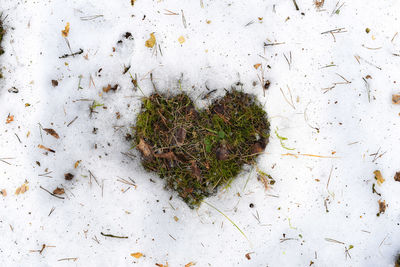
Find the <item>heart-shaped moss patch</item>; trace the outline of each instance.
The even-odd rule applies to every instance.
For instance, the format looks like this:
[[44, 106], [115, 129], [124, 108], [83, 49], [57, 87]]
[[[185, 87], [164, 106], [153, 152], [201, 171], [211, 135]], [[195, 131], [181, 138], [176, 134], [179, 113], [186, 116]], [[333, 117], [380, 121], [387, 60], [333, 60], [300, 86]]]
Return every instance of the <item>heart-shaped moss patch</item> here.
[[192, 208], [196, 207], [201, 203], [202, 199], [216, 192], [219, 186], [228, 185], [239, 173], [243, 164], [252, 164], [259, 153], [264, 151], [269, 139], [269, 124], [266, 113], [253, 96], [239, 91], [233, 90], [220, 99], [216, 99], [208, 109], [200, 110], [196, 109], [191, 99], [184, 93], [171, 97], [155, 94], [143, 99], [142, 108], [138, 115], [135, 130], [135, 146], [142, 154], [142, 163], [145, 169], [158, 173], [160, 177], [166, 179], [167, 187], [176, 190], [181, 198]]

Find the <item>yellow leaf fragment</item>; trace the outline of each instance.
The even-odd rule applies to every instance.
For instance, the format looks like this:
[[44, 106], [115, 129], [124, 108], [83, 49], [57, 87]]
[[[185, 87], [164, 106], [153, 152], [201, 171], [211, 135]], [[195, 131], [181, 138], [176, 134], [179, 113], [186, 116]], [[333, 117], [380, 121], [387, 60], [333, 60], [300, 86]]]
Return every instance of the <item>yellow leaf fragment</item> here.
[[392, 103], [395, 104], [400, 104], [400, 94], [393, 94], [392, 97]]
[[53, 192], [53, 194], [58, 195], [63, 195], [65, 192], [66, 191], [62, 188], [57, 187]]
[[182, 44], [186, 41], [184, 37], [185, 36], [180, 36], [178, 39], [179, 43]]
[[131, 253], [130, 255], [135, 258], [138, 259], [142, 257], [144, 255], [142, 253], [138, 252], [134, 253]]
[[151, 33], [150, 36], [150, 38], [145, 42], [145, 46], [151, 48], [153, 48], [155, 46], [156, 40], [154, 33]]
[[262, 65], [259, 63], [256, 64], [254, 64], [254, 68], [257, 69]]
[[190, 262], [186, 264], [185, 263], [185, 267], [190, 267], [195, 265], [197, 263]]
[[8, 124], [12, 122], [13, 120], [14, 122], [14, 115], [8, 115], [8, 117], [6, 119], [6, 124]]
[[8, 196], [7, 195], [6, 189], [2, 189], [0, 192], [3, 196], [4, 197]]
[[375, 170], [374, 173], [376, 181], [377, 179], [377, 184], [379, 185], [383, 185], [382, 184], [385, 180], [382, 175], [380, 171], [379, 170]]
[[79, 165], [81, 161], [82, 160], [79, 160], [75, 162], [74, 166], [75, 170]]
[[67, 23], [64, 30], [61, 31], [63, 37], [68, 37], [69, 32], [70, 28], [70, 24], [68, 21]]
[[155, 265], [159, 267], [168, 267], [169, 266], [168, 263], [167, 261], [165, 265], [163, 264], [156, 263]]
[[16, 195], [22, 194], [29, 190], [29, 186], [25, 183], [24, 184], [17, 188], [15, 192]]
[[174, 216], [174, 219], [177, 223], [179, 220], [180, 219], [176, 216]]

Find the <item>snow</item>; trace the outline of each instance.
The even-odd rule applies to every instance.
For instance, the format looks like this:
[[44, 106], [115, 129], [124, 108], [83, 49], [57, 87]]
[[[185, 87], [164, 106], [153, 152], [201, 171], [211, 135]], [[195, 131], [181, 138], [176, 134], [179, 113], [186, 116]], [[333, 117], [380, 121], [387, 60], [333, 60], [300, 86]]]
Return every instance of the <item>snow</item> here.
[[[6, 52], [0, 59], [4, 79], [0, 81], [0, 158], [13, 158], [0, 163], [0, 189], [6, 189], [8, 195], [0, 198], [0, 266], [153, 266], [157, 263], [180, 267], [192, 262], [199, 266], [308, 266], [313, 262], [315, 266], [394, 266], [395, 255], [399, 252], [400, 226], [399, 183], [392, 178], [399, 169], [399, 107], [391, 104], [391, 95], [399, 91], [399, 57], [392, 55], [400, 52], [399, 20], [400, 1], [350, 1], [345, 3], [338, 14], [332, 13], [337, 1], [327, 1], [321, 10], [316, 9], [312, 1], [297, 0], [300, 10], [295, 9], [292, 1], [209, 1], [183, 1], [165, 0], [153, 1], [137, 0], [132, 7], [129, 0], [49, 1], [0, 0], [0, 9], [6, 15], [5, 24], [7, 31], [3, 44]], [[209, 205], [204, 204], [197, 210], [191, 210], [173, 193], [163, 189], [163, 181], [142, 169], [137, 152], [125, 138], [140, 108], [141, 90], [134, 91], [129, 74], [121, 75], [128, 64], [132, 75], [137, 74], [139, 86], [146, 96], [154, 90], [148, 74], [152, 71], [156, 87], [174, 92], [179, 90], [178, 80], [201, 108], [212, 101], [199, 99], [208, 89], [218, 89], [217, 97], [240, 80], [244, 91], [257, 95], [269, 114], [272, 133], [265, 155], [260, 156], [257, 167], [273, 176], [277, 183], [267, 192], [257, 178], [256, 169], [247, 168], [228, 189], [206, 200], [225, 214], [244, 232], [248, 240], [228, 220]], [[58, 57], [71, 53], [61, 33], [67, 22], [71, 25], [68, 40], [73, 52], [83, 49], [83, 54], [63, 59]], [[386, 181], [375, 189], [382, 195], [372, 194], [373, 170], [380, 170]], [[260, 62], [271, 85], [264, 95], [259, 80], [261, 69], [253, 67]], [[160, 49], [156, 54], [144, 44], [153, 31]], [[39, 187], [52, 191], [58, 186], [66, 189], [65, 199], [57, 199]], [[81, 99], [95, 100], [108, 108], [98, 107], [92, 117], [88, 116], [90, 102]], [[60, 140], [45, 134], [39, 125], [57, 130]], [[27, 180], [30, 189], [24, 194], [14, 195], [15, 190]], [[136, 189], [121, 183], [116, 179], [131, 177], [136, 183]], [[377, 217], [379, 199], [388, 203], [386, 212]], [[284, 150], [274, 131], [289, 139], [284, 144], [294, 151]], [[120, 84], [116, 92], [102, 93], [103, 86]], [[333, 35], [320, 33], [343, 27], [345, 32]], [[339, 74], [351, 83], [339, 84], [325, 93], [322, 89], [344, 81]], [[280, 87], [290, 102], [289, 87], [295, 109], [284, 100]], [[54, 149], [55, 153], [45, 154], [38, 144]], [[72, 181], [64, 181], [64, 174], [70, 172], [76, 175]], [[129, 238], [121, 239], [102, 236], [101, 232]], [[364, 79], [369, 74], [370, 101]], [[136, 259], [129, 254], [140, 251], [145, 257]], [[5, 124], [8, 114], [16, 116], [13, 122]], [[7, 92], [13, 86], [20, 90], [17, 94]], [[132, 39], [123, 38], [124, 32], [132, 32]], [[285, 43], [264, 48], [264, 43]], [[88, 179], [90, 170], [99, 182]], [[130, 158], [120, 152], [131, 152], [135, 158]], [[182, 44], [177, 40], [181, 35], [187, 40]], [[53, 88], [51, 80], [58, 80], [59, 85]], [[41, 253], [30, 250], [41, 250], [43, 243], [47, 246]], [[305, 154], [327, 156], [322, 159]], [[39, 176], [47, 171], [51, 177]], [[285, 153], [304, 154], [295, 157]], [[87, 20], [92, 15], [103, 16]], [[82, 160], [75, 170], [74, 163]], [[167, 15], [171, 11], [179, 15]], [[250, 260], [244, 256], [250, 252]]]

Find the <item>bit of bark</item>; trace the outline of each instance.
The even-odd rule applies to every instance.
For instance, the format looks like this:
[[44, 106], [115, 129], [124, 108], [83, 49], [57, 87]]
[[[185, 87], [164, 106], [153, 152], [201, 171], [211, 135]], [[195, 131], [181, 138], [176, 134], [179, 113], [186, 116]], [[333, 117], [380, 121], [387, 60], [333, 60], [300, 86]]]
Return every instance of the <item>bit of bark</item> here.
[[59, 139], [59, 135], [58, 134], [54, 129], [48, 128], [44, 128], [43, 130], [47, 133], [53, 136], [54, 138]]

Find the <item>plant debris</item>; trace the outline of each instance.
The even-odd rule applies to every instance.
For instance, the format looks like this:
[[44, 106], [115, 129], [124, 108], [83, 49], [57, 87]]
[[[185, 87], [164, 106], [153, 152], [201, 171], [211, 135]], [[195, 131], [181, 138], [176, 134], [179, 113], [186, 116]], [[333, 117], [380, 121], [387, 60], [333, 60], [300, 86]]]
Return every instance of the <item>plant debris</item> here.
[[135, 258], [138, 259], [142, 257], [144, 255], [142, 253], [138, 252], [134, 253], [131, 253], [130, 255]]
[[16, 195], [23, 194], [27, 191], [29, 190], [29, 185], [28, 187], [27, 183], [24, 183], [24, 184], [17, 188], [15, 192]]
[[394, 175], [394, 180], [398, 182], [400, 182], [400, 172], [396, 172], [395, 177]]
[[378, 211], [377, 216], [380, 216], [380, 214], [384, 214], [386, 210], [386, 204], [385, 200], [381, 201], [382, 200], [378, 200], [379, 208], [379, 213]]
[[54, 138], [59, 139], [59, 135], [58, 134], [54, 129], [48, 128], [44, 128], [43, 130], [47, 133], [53, 136]]
[[221, 185], [228, 185], [239, 173], [243, 164], [253, 164], [256, 158], [266, 147], [269, 137], [269, 123], [265, 112], [254, 96], [234, 90], [233, 89], [223, 97], [214, 101], [208, 109], [202, 110], [197, 110], [189, 96], [184, 93], [173, 96], [164, 96], [156, 93], [142, 99], [142, 109], [138, 116], [134, 133], [136, 148], [143, 154], [142, 163], [145, 169], [159, 173], [160, 177], [166, 179], [166, 186], [171, 189], [176, 190], [181, 198], [192, 208], [198, 207], [203, 198], [215, 194]]
[[58, 195], [63, 195], [65, 192], [66, 191], [62, 188], [57, 187], [53, 192], [53, 194]]
[[385, 180], [382, 175], [380, 171], [379, 170], [375, 170], [374, 172], [375, 178], [377, 181], [377, 183], [379, 186], [382, 185]]
[[152, 33], [151, 32], [150, 37], [145, 43], [145, 46], [149, 48], [153, 48], [155, 46], [156, 40], [154, 33]]

